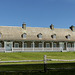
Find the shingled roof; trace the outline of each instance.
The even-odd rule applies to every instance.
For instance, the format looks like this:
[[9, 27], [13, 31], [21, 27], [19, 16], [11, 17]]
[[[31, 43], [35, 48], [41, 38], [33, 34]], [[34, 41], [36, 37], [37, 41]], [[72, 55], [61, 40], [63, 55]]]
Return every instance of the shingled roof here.
[[[0, 26], [0, 32], [2, 35], [0, 39], [1, 40], [13, 40], [11, 41], [15, 40], [13, 41], [17, 40], [15, 41], [19, 40], [17, 41], [21, 40], [22, 42], [22, 40], [29, 41], [34, 41], [32, 40], [37, 41], [75, 41], [75, 32], [74, 32], [70, 29], [60, 29], [54, 28], [54, 30], [49, 29], [51, 28], [47, 28], [33, 27], [26, 27], [26, 30], [21, 27], [17, 27], [7, 26]], [[24, 33], [28, 34], [27, 35], [26, 39], [22, 38], [22, 34]], [[36, 36], [40, 33], [42, 34], [42, 39], [40, 39]], [[53, 39], [51, 36], [54, 34], [56, 34], [56, 39]], [[69, 35], [72, 37], [69, 39], [67, 39], [66, 36]]]

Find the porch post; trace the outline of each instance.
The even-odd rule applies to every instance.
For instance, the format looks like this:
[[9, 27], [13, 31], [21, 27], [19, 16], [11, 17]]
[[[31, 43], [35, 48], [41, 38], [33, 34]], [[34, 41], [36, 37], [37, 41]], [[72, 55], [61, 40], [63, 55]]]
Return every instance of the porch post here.
[[34, 44], [34, 40], [33, 43], [33, 52], [34, 50], [34, 46], [35, 48]]
[[52, 52], [53, 50], [53, 41], [52, 43]]
[[75, 50], [75, 41], [74, 43], [74, 52]]
[[6, 41], [4, 41], [4, 47], [6, 53]]
[[68, 51], [67, 45], [67, 41], [66, 44], [66, 50]]
[[24, 41], [22, 41], [22, 51], [24, 51]]
[[42, 49], [44, 52], [44, 40], [42, 43]]

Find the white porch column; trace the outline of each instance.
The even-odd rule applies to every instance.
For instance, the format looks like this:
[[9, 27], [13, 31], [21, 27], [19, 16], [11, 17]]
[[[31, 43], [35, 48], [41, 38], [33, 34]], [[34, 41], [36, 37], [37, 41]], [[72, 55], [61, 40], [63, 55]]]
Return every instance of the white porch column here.
[[4, 47], [6, 53], [6, 41], [4, 41]]
[[24, 51], [24, 41], [22, 41], [22, 51]]
[[75, 50], [75, 41], [74, 43], [74, 52]]
[[35, 45], [34, 44], [35, 44], [33, 40], [33, 51], [34, 51]]
[[68, 51], [67, 45], [67, 41], [66, 44], [66, 50]]
[[53, 41], [52, 43], [52, 52], [53, 50]]
[[44, 52], [44, 40], [42, 43], [42, 49]]

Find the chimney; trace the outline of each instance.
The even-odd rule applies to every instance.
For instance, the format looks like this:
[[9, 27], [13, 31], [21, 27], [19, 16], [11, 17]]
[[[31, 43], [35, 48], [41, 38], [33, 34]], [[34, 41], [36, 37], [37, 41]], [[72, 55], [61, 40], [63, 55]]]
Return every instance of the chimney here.
[[54, 30], [54, 25], [52, 23], [50, 26], [51, 30]]
[[25, 21], [22, 25], [22, 28], [26, 30], [26, 26]]
[[75, 26], [72, 25], [70, 28], [72, 31], [75, 31]]

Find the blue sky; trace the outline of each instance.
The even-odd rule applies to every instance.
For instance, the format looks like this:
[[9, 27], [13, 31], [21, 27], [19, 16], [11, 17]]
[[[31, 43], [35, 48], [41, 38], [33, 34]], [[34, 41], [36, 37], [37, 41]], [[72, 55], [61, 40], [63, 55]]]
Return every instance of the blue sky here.
[[49, 24], [54, 24], [54, 27], [57, 28], [68, 28], [72, 25], [75, 25], [75, 0], [0, 0], [0, 26], [21, 26], [24, 21], [27, 25], [27, 27], [48, 27], [51, 25]]

